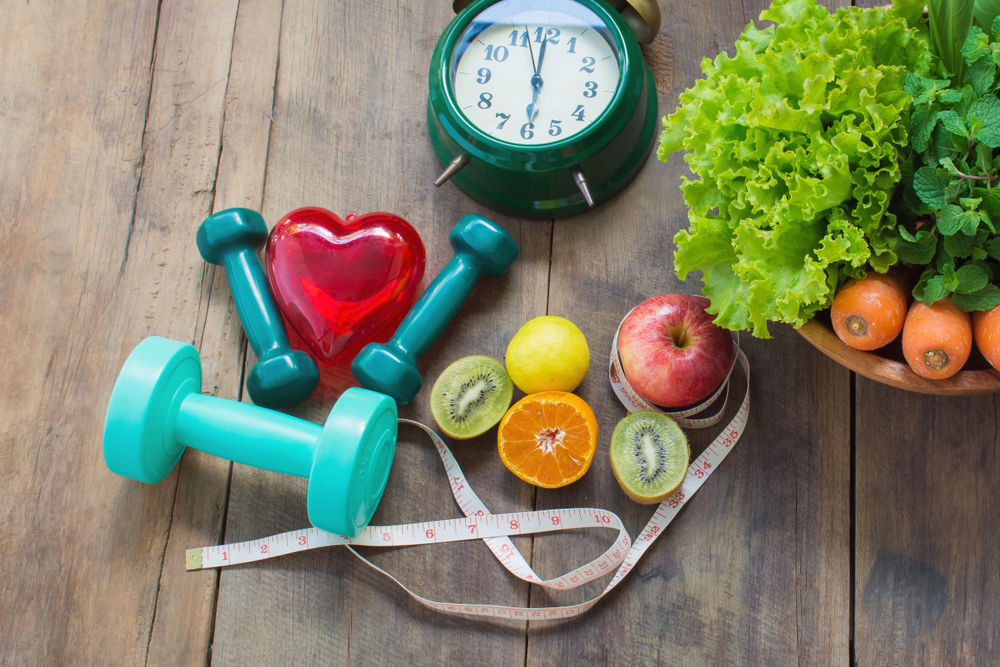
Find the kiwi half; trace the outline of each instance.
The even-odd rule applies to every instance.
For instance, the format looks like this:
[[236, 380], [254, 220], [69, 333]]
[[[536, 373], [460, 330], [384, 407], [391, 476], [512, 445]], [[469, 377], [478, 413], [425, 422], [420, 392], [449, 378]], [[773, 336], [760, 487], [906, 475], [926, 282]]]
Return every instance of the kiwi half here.
[[432, 415], [442, 431], [454, 439], [469, 439], [482, 434], [499, 422], [509, 407], [513, 394], [513, 383], [503, 365], [489, 356], [475, 355], [462, 358], [450, 365], [436, 381], [431, 391], [430, 404]]
[[685, 434], [674, 420], [663, 414], [653, 411], [638, 411], [630, 414], [620, 421], [613, 432], [610, 448], [610, 455], [613, 471], [621, 487], [628, 496], [640, 504], [652, 504], [660, 502], [676, 490], [684, 480], [690, 460], [690, 449]]

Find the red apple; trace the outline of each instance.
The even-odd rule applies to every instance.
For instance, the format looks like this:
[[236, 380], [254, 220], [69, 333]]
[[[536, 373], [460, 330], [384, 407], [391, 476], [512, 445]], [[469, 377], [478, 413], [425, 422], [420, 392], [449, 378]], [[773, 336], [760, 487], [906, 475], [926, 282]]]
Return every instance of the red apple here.
[[690, 406], [706, 399], [724, 381], [732, 362], [734, 353], [731, 333], [713, 323], [713, 316], [705, 311], [710, 302], [703, 297], [681, 294], [665, 294], [643, 301], [626, 318], [619, 333], [618, 348], [624, 374], [636, 392], [648, 402], [667, 408]]

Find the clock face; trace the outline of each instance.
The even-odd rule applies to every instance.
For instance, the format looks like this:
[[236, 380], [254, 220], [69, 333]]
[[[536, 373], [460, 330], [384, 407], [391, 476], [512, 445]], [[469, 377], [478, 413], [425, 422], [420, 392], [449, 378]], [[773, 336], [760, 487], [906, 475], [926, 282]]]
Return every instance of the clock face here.
[[494, 139], [520, 145], [537, 145], [561, 141], [583, 132], [602, 115], [614, 97], [620, 80], [620, 55], [612, 33], [597, 14], [573, 0], [503, 0], [481, 12], [463, 32], [455, 48], [450, 65], [451, 82], [457, 105], [470, 123]]

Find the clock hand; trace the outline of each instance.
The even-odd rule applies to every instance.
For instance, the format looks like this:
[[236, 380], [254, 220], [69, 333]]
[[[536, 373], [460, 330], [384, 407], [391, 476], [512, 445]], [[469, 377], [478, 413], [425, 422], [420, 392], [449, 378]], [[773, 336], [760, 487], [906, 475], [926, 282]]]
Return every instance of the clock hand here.
[[530, 55], [531, 53], [532, 68], [535, 73], [537, 73], [537, 69], [534, 58], [533, 53], [533, 49], [531, 48], [531, 44], [529, 31], [527, 26], [525, 23], [525, 31], [526, 41], [528, 42], [529, 50]]
[[531, 83], [533, 87], [532, 97], [532, 101], [528, 106], [526, 110], [528, 117], [528, 122], [533, 123], [535, 117], [539, 111], [539, 107], [536, 103], [539, 92], [543, 83], [540, 73], [545, 53], [547, 42], [547, 37], [542, 40], [540, 49], [539, 58], [535, 67], [535, 71], [531, 79]]

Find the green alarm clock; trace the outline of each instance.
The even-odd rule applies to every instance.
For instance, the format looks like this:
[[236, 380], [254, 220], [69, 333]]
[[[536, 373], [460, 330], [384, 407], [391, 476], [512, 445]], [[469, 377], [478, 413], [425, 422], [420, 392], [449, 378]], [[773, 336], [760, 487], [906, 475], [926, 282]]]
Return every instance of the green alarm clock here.
[[429, 76], [428, 123], [432, 146], [445, 171], [434, 181], [437, 186], [450, 180], [471, 198], [494, 210], [514, 216], [544, 218], [568, 215], [586, 210], [612, 197], [635, 177], [650, 155], [659, 127], [657, 96], [651, 71], [642, 58], [638, 40], [653, 41], [661, 18], [654, 0], [622, 1], [623, 12], [600, 0], [454, 0], [457, 15], [442, 34], [432, 57]]

